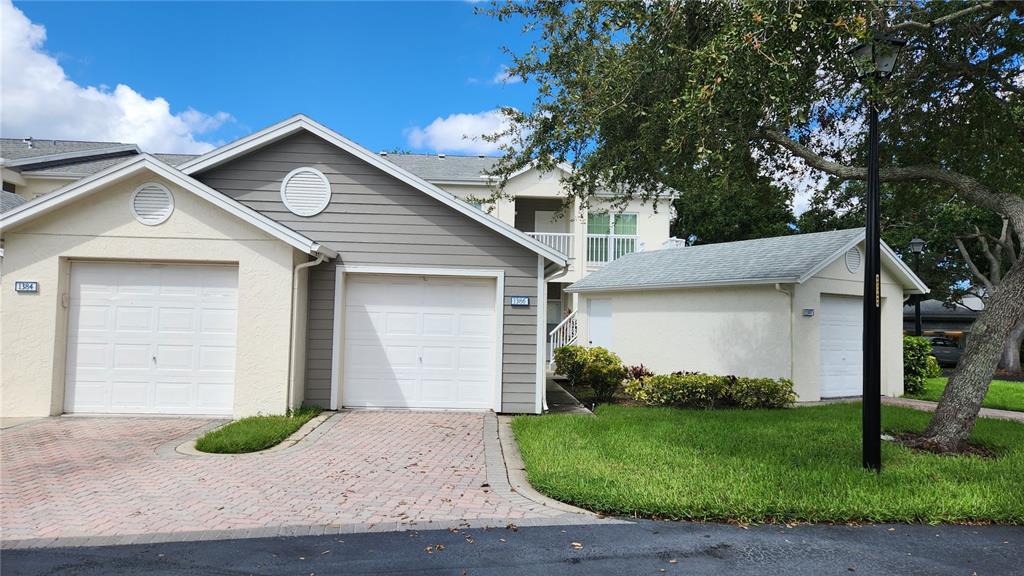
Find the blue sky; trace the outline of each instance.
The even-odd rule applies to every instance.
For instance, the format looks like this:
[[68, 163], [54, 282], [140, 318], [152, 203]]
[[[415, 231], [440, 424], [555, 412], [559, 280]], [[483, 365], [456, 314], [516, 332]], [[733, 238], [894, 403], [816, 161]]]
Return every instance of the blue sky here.
[[[388, 3], [116, 3], [14, 2], [4, 1], [4, 120], [0, 128], [5, 137], [108, 139], [136, 141], [149, 148], [200, 149], [232, 140], [301, 111], [373, 150], [397, 148], [472, 153], [487, 151], [488, 145], [463, 141], [461, 135], [496, 125], [497, 117], [486, 113], [500, 106], [529, 107], [534, 95], [529, 84], [501, 82], [498, 76], [509, 59], [500, 47], [522, 50], [529, 44], [519, 25], [473, 14], [474, 4], [463, 2]], [[42, 69], [44, 81], [24, 82], [22, 95], [13, 75], [39, 77]], [[92, 111], [89, 123], [79, 119], [84, 108]]]

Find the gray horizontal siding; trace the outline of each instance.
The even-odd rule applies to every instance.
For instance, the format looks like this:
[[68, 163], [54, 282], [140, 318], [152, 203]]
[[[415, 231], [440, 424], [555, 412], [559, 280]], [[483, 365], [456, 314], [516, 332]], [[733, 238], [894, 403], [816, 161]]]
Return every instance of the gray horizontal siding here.
[[[302, 132], [198, 175], [199, 180], [339, 253], [339, 258], [312, 269], [309, 276], [305, 402], [327, 407], [330, 397], [334, 302], [336, 264], [503, 269], [505, 273], [505, 294], [531, 297], [531, 307], [504, 307], [502, 382], [502, 410], [506, 412], [530, 412], [534, 411], [536, 370], [537, 258], [535, 253], [359, 159], [310, 134]], [[322, 171], [331, 183], [332, 201], [323, 212], [310, 218], [298, 217], [286, 209], [280, 199], [280, 183], [288, 172], [300, 166], [310, 166]]]

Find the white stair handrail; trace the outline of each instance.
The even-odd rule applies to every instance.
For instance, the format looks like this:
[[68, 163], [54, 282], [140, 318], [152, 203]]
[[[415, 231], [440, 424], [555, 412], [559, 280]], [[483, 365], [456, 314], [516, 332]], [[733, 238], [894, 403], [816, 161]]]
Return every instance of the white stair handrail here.
[[548, 336], [549, 346], [549, 366], [554, 365], [554, 351], [563, 346], [571, 345], [577, 341], [577, 332], [576, 311], [574, 310], [561, 321], [555, 328], [550, 331]]

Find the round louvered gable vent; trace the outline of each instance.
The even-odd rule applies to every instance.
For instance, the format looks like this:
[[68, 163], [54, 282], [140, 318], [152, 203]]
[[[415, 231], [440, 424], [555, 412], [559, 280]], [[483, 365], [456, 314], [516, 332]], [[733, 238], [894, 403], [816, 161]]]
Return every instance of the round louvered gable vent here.
[[323, 211], [330, 201], [331, 195], [330, 183], [324, 174], [314, 168], [304, 167], [293, 170], [282, 180], [281, 191], [282, 201], [289, 210], [297, 215], [304, 216], [313, 216]]
[[857, 247], [852, 247], [845, 255], [845, 262], [848, 269], [852, 274], [858, 272], [861, 265], [862, 255], [860, 251]]
[[169, 218], [174, 208], [173, 197], [168, 189], [161, 184], [153, 183], [146, 183], [135, 190], [131, 196], [130, 205], [132, 214], [140, 223], [151, 226], [161, 224]]

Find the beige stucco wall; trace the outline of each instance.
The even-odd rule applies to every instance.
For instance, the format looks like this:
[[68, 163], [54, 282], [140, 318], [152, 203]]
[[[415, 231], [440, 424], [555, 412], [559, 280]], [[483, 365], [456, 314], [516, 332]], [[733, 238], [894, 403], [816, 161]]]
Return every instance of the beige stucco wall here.
[[790, 353], [788, 297], [768, 285], [703, 289], [621, 292], [613, 294], [588, 293], [581, 300], [578, 311], [579, 331], [584, 345], [589, 343], [588, 303], [590, 299], [612, 299], [612, 349], [628, 364], [643, 364], [658, 373], [668, 373], [680, 370], [777, 378], [790, 376]]
[[[0, 416], [41, 416], [63, 412], [66, 305], [65, 296], [70, 268], [69, 259], [225, 263], [238, 265], [238, 319], [234, 416], [239, 417], [259, 413], [281, 413], [286, 409], [289, 368], [289, 330], [291, 318], [293, 248], [186, 191], [164, 181], [174, 196], [175, 210], [167, 222], [153, 227], [136, 223], [129, 210], [130, 193], [143, 182], [161, 180], [155, 176], [137, 176], [65, 205], [56, 211], [4, 232], [5, 252], [3, 274], [0, 278]], [[17, 280], [39, 281], [38, 294], [15, 294], [13, 284]]]
[[[581, 294], [578, 309], [580, 343], [586, 345], [589, 340], [588, 303], [590, 299], [607, 298], [612, 300], [612, 349], [628, 364], [643, 364], [660, 374], [680, 370], [792, 379], [800, 401], [820, 401], [820, 364], [819, 323], [822, 294], [861, 296], [862, 290], [862, 271], [851, 273], [841, 257], [803, 284], [768, 285]], [[902, 318], [903, 290], [885, 265], [882, 272], [882, 327], [881, 386], [883, 395], [900, 396], [903, 392], [902, 351]], [[814, 309], [814, 316], [803, 317], [803, 309]]]

